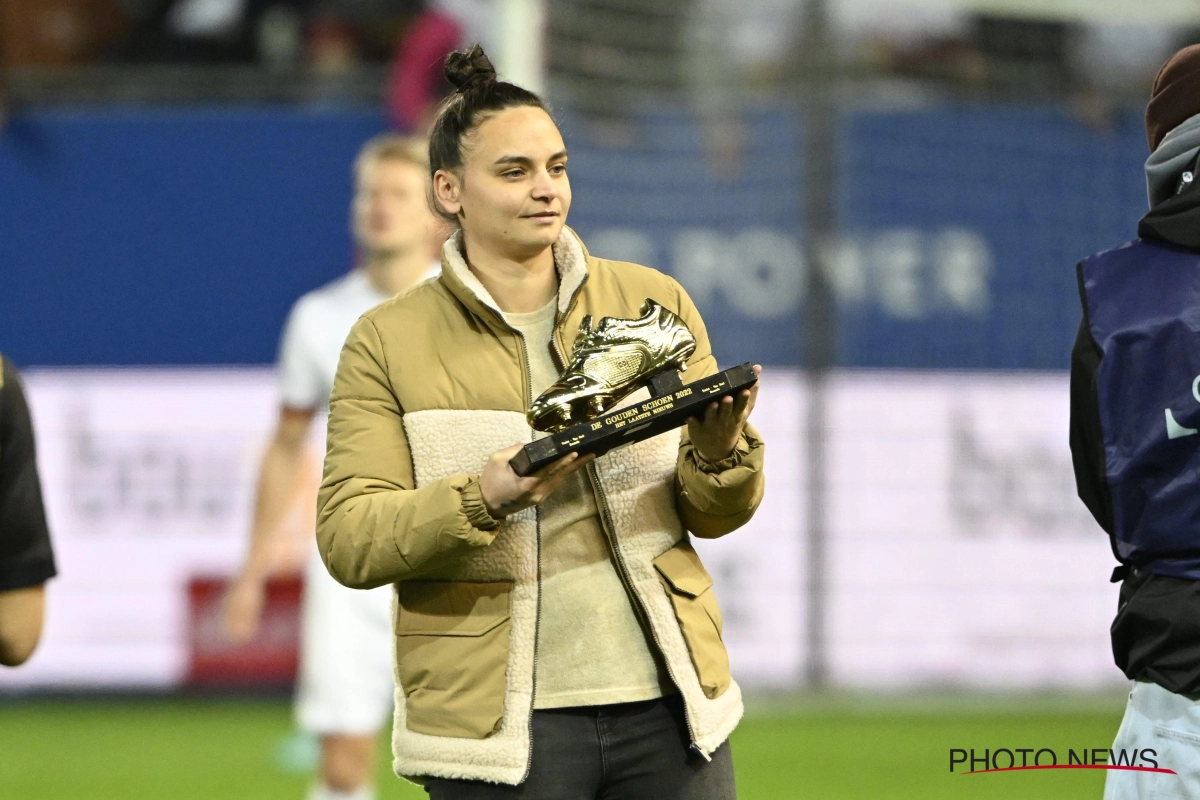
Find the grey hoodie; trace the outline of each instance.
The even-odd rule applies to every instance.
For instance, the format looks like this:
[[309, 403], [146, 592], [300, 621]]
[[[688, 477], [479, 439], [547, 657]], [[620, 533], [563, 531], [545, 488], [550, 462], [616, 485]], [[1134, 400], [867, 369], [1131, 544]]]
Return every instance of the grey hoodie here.
[[1149, 204], [1151, 208], [1175, 195], [1181, 174], [1200, 152], [1200, 113], [1187, 119], [1168, 133], [1145, 162], [1145, 171]]

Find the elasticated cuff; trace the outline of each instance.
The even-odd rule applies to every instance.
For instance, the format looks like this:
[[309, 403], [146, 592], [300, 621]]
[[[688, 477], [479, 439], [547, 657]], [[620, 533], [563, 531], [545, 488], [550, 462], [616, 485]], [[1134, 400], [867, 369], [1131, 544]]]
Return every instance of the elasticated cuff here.
[[475, 528], [485, 531], [491, 531], [497, 529], [502, 522], [490, 515], [482, 496], [478, 477], [472, 477], [460, 491], [462, 509], [470, 524]]
[[689, 441], [681, 450], [677, 475], [678, 488], [685, 500], [698, 512], [715, 517], [735, 516], [755, 507], [761, 498], [763, 486], [763, 444], [756, 431], [747, 423], [733, 454], [719, 462], [711, 464], [702, 460]]
[[740, 435], [732, 453], [724, 459], [714, 462], [709, 462], [702, 458], [698, 452], [693, 448], [697, 470], [709, 474], [717, 474], [736, 467], [740, 465], [745, 457], [752, 449], [744, 431]]

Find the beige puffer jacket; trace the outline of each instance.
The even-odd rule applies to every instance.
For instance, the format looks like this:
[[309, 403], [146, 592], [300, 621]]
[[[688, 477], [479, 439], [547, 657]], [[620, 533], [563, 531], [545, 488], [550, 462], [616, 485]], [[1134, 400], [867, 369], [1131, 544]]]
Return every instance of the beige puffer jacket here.
[[[396, 703], [394, 734], [395, 770], [408, 778], [431, 776], [519, 784], [528, 771], [539, 605], [539, 544], [537, 509], [526, 509], [497, 523], [487, 514], [477, 478], [490, 453], [532, 436], [525, 418], [529, 383], [523, 338], [504, 322], [493, 299], [465, 265], [456, 235], [444, 248], [442, 274], [369, 312], [354, 327], [342, 352], [332, 396], [317, 535], [321, 557], [336, 580], [356, 589], [395, 583]], [[706, 757], [728, 737], [742, 715], [741, 691], [731, 679], [712, 582], [691, 546], [687, 531], [706, 539], [725, 535], [748, 521], [763, 496], [763, 444], [749, 426], [734, 455], [716, 470], [699, 462], [682, 428], [610, 453], [587, 467], [616, 565], [685, 703], [693, 746]], [[563, 363], [584, 315], [635, 318], [647, 296], [680, 315], [699, 343], [683, 379], [693, 381], [717, 371], [704, 326], [690, 299], [676, 281], [647, 267], [592, 258], [572, 231], [566, 228], [553, 249], [560, 283], [554, 345]], [[643, 388], [624, 404], [648, 398]]]

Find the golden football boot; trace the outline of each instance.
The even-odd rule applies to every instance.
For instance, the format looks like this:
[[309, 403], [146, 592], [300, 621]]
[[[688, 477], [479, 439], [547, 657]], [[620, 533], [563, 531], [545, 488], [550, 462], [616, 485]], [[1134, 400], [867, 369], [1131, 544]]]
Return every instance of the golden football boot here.
[[604, 317], [592, 328], [590, 315], [584, 317], [573, 347], [572, 360], [558, 381], [539, 396], [532, 404], [527, 414], [528, 423], [536, 430], [555, 433], [599, 416], [625, 397], [667, 369], [685, 370], [687, 360], [697, 348], [695, 338], [680, 317], [647, 298], [641, 309], [642, 316], [635, 320]]

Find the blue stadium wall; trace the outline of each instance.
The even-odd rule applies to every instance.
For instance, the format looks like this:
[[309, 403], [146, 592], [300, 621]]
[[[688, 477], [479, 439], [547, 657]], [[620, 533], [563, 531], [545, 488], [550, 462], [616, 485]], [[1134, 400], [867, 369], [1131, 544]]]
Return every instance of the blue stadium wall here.
[[[293, 299], [350, 268], [355, 252], [347, 232], [351, 160], [362, 141], [383, 129], [383, 116], [370, 111], [224, 107], [207, 109], [37, 111], [18, 114], [0, 136], [0, 348], [21, 365], [248, 364], [272, 362], [284, 317]], [[840, 364], [857, 367], [1064, 369], [1079, 316], [1073, 265], [1080, 257], [1131, 238], [1146, 204], [1141, 169], [1145, 146], [1139, 119], [1130, 113], [1103, 130], [1088, 127], [1055, 107], [961, 105], [857, 110], [845, 115], [840, 142], [840, 236], [826, 248], [840, 311]], [[684, 116], [665, 113], [640, 121], [633, 148], [613, 149], [588, 140], [586, 119], [564, 117], [575, 197], [570, 221], [597, 255], [643, 261], [678, 276], [701, 306], [722, 363], [796, 364], [804, 279], [799, 265], [801, 170], [796, 120], [766, 111], [749, 116], [749, 145], [739, 164], [710, 163], [703, 152], [701, 131]]]

